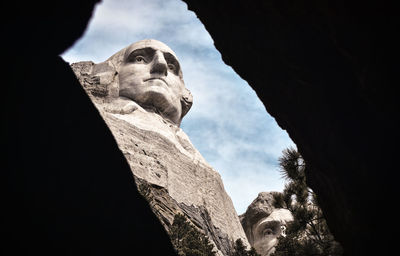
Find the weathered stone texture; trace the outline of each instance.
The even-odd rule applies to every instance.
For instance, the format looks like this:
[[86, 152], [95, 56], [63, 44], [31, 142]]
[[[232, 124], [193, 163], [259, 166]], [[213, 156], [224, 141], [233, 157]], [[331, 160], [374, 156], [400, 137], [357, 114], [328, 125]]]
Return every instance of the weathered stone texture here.
[[97, 67], [90, 62], [72, 63], [72, 68], [92, 99], [114, 136], [120, 149], [126, 158], [134, 175], [138, 180], [140, 184], [149, 184], [153, 200], [150, 200], [154, 210], [167, 229], [172, 223], [175, 213], [184, 213], [192, 222], [196, 226], [209, 237], [215, 245], [220, 255], [228, 255], [235, 240], [241, 238], [247, 246], [247, 240], [230, 197], [226, 193], [220, 175], [205, 160], [192, 144], [186, 134], [176, 125], [165, 119], [157, 113], [144, 109], [129, 99], [129, 111], [123, 111], [118, 106], [127, 106], [126, 99], [107, 98], [107, 95], [99, 97], [90, 86], [91, 76], [86, 73], [90, 65]]

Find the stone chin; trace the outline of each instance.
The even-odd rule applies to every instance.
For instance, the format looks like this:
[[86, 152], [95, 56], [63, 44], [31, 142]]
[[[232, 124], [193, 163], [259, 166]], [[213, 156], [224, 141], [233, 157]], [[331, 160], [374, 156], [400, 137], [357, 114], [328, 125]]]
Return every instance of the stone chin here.
[[255, 243], [253, 247], [254, 247], [259, 254], [261, 254], [261, 256], [268, 256], [274, 252], [275, 250], [275, 246], [277, 245], [278, 241], [278, 239], [276, 238], [272, 238], [271, 240], [267, 241], [260, 241]]

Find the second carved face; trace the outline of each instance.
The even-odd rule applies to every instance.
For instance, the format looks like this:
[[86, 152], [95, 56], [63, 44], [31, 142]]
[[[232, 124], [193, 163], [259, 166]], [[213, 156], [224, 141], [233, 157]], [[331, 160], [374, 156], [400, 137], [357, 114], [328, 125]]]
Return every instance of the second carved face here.
[[262, 218], [258, 222], [253, 225], [253, 247], [263, 256], [269, 255], [274, 252], [274, 248], [278, 242], [278, 237], [284, 235], [285, 227], [286, 223], [292, 221], [293, 217], [290, 212], [286, 209], [274, 209], [272, 213], [267, 217]]

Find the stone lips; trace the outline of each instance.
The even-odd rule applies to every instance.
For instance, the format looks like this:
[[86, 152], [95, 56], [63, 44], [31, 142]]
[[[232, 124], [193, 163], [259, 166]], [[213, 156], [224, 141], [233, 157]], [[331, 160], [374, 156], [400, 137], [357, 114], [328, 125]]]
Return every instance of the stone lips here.
[[[176, 125], [165, 119], [155, 111], [144, 109], [133, 101], [122, 97], [115, 99], [109, 97], [112, 92], [113, 76], [106, 72], [96, 73], [92, 71], [103, 69], [92, 62], [79, 62], [71, 65], [79, 80], [98, 109], [101, 115], [111, 130], [121, 150], [126, 158], [137, 181], [149, 184], [158, 199], [153, 208], [162, 209], [156, 213], [166, 228], [172, 223], [173, 215], [179, 212], [183, 213], [200, 229], [208, 236], [218, 250], [218, 255], [228, 255], [232, 249], [233, 242], [240, 238], [248, 245], [247, 239], [231, 200], [224, 188], [220, 175], [209, 165], [190, 141], [187, 135]], [[104, 93], [97, 93], [101, 89]]]

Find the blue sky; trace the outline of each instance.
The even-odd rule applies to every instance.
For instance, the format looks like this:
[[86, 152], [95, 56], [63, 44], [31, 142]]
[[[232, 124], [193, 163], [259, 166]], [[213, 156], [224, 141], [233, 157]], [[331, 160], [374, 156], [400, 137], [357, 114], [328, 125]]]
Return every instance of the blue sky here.
[[226, 190], [231, 197], [238, 214], [243, 213], [260, 191], [282, 191], [284, 182], [278, 170], [278, 160], [283, 149], [290, 146], [295, 147], [285, 131], [281, 129], [267, 112], [252, 88], [222, 61], [220, 53], [215, 49], [212, 39], [194, 13], [187, 10], [186, 4], [179, 0], [104, 0], [96, 8], [92, 19], [83, 37], [61, 55], [69, 63], [90, 60], [96, 63], [101, 62], [128, 45], [139, 40], [152, 38], [162, 41], [175, 51], [180, 61], [186, 86], [192, 92], [194, 99], [193, 107], [183, 120], [181, 127], [188, 135], [192, 142], [205, 158], [221, 175]]

